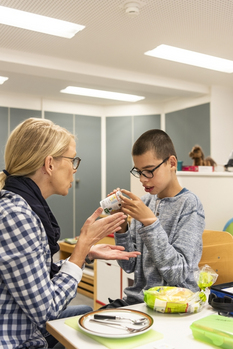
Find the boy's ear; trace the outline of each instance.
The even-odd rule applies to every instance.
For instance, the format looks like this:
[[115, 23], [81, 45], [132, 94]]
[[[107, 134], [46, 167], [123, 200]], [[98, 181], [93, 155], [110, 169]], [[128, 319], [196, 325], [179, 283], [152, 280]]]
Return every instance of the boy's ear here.
[[173, 155], [171, 155], [169, 159], [171, 167], [171, 168], [175, 167], [176, 170], [177, 164], [177, 160], [175, 156]]

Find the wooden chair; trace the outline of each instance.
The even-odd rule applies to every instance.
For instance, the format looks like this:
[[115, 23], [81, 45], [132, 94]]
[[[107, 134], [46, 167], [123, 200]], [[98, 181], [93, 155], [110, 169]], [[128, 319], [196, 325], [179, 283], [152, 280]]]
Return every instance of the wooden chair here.
[[233, 282], [233, 236], [225, 231], [204, 230], [202, 238], [203, 240], [203, 250], [202, 257], [200, 261], [199, 266], [200, 267], [207, 264], [219, 275], [215, 283], [215, 285], [229, 282]]

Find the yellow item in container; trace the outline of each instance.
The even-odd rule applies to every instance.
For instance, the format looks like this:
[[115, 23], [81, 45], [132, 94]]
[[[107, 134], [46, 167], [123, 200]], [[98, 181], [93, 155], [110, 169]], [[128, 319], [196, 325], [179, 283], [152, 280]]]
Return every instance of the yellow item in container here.
[[144, 300], [148, 307], [156, 311], [164, 313], [194, 313], [199, 312], [202, 308], [204, 303], [202, 301], [200, 297], [200, 292], [194, 293], [188, 289], [184, 288], [163, 286], [157, 286], [159, 287], [154, 287], [144, 291]]

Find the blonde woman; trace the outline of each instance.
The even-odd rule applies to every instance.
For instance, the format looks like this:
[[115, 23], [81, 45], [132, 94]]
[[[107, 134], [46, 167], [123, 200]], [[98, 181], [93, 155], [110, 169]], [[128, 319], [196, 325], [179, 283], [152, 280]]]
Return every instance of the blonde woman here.
[[119, 213], [100, 220], [96, 220], [103, 210], [99, 207], [87, 220], [81, 230], [77, 244], [69, 260], [61, 261], [57, 264], [53, 263], [52, 257], [59, 249], [58, 242], [60, 235], [59, 226], [46, 201], [49, 196], [56, 194], [66, 196], [71, 186], [76, 172], [81, 160], [76, 154], [76, 148], [75, 137], [65, 129], [48, 120], [43, 119], [29, 118], [14, 129], [11, 134], [5, 147], [5, 168], [0, 174], [0, 295], [0, 348], [52, 348], [56, 345], [57, 341], [45, 331], [46, 321], [58, 318], [77, 315], [93, 310], [87, 306], [66, 307], [75, 296], [78, 284], [82, 277], [82, 268], [85, 262], [85, 258], [125, 259], [138, 256], [137, 252], [125, 252], [123, 248], [107, 245], [93, 245], [108, 234], [118, 231], [125, 218], [124, 213]]

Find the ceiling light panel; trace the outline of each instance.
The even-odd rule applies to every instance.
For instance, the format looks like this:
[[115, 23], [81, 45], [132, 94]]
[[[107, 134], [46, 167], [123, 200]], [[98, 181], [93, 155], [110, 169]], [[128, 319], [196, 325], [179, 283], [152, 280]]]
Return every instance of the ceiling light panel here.
[[0, 6], [0, 23], [2, 24], [20, 28], [34, 31], [52, 35], [71, 39], [78, 31], [83, 30], [85, 26], [65, 21], [57, 19], [39, 15], [32, 13], [14, 9], [2, 6]]
[[233, 73], [233, 61], [200, 53], [162, 44], [152, 50], [145, 52], [145, 55], [177, 62], [209, 69], [227, 73]]
[[140, 96], [120, 93], [107, 91], [91, 89], [79, 87], [71, 86], [69, 86], [59, 92], [64, 93], [77, 95], [99, 98], [115, 100], [131, 102], [136, 102], [145, 98], [146, 97]]
[[0, 84], [2, 84], [9, 79], [7, 78], [9, 77], [6, 77], [0, 76]]

